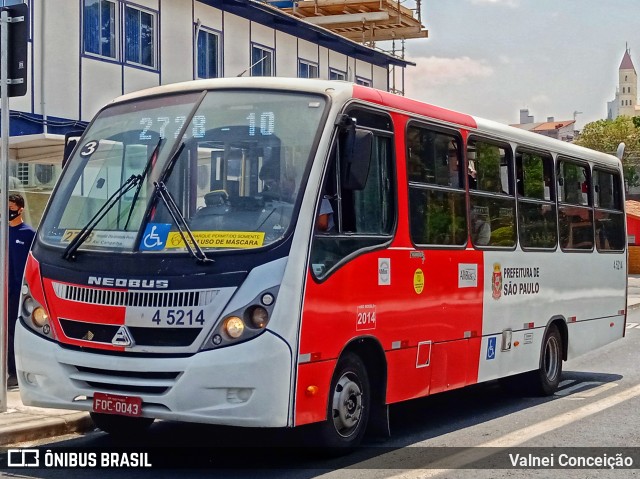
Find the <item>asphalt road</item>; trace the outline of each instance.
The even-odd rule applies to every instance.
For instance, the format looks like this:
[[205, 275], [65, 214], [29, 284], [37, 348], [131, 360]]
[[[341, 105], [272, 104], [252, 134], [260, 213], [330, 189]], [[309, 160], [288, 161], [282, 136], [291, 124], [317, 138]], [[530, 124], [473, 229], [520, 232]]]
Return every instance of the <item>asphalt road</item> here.
[[[474, 478], [619, 477], [640, 477], [640, 367], [640, 309], [629, 314], [626, 338], [565, 364], [560, 390], [550, 398], [531, 398], [506, 393], [496, 381], [391, 407], [392, 438], [382, 442], [369, 442], [361, 449], [345, 457], [335, 458], [319, 457], [311, 451], [297, 448], [297, 432], [231, 428], [163, 422], [155, 423], [145, 437], [116, 441], [100, 431], [81, 436], [58, 438], [36, 445], [50, 447], [53, 452], [63, 448], [89, 448], [80, 451], [142, 451], [144, 446], [151, 446], [164, 457], [176, 457], [185, 470], [132, 468], [98, 469], [12, 469], [0, 473], [0, 477], [80, 479], [88, 476], [105, 478], [140, 477], [158, 478], [171, 477], [281, 477], [294, 479], [327, 478], [396, 478], [411, 479], [434, 477]], [[633, 461], [634, 469], [573, 469], [566, 467], [550, 470], [540, 466], [541, 461], [553, 461], [555, 466], [571, 464], [583, 457], [595, 457], [599, 460]], [[512, 460], [529, 461], [534, 467], [527, 468], [510, 466]], [[270, 448], [282, 443], [286, 447]]]

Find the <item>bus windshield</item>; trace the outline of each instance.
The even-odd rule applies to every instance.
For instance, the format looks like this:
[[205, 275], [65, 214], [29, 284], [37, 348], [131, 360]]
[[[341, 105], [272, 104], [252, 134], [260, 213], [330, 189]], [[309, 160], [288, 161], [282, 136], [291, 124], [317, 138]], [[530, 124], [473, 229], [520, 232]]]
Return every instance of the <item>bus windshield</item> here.
[[[78, 250], [115, 251], [185, 251], [191, 240], [179, 231], [185, 223], [202, 249], [230, 249], [263, 247], [282, 238], [292, 223], [294, 207], [326, 107], [326, 98], [317, 95], [259, 90], [214, 90], [150, 97], [113, 105], [102, 110], [93, 121], [73, 155], [53, 197], [40, 229], [40, 240], [50, 245], [66, 248], [83, 229], [91, 225], [90, 232], [80, 245]], [[166, 190], [177, 207], [180, 221], [156, 192]]]

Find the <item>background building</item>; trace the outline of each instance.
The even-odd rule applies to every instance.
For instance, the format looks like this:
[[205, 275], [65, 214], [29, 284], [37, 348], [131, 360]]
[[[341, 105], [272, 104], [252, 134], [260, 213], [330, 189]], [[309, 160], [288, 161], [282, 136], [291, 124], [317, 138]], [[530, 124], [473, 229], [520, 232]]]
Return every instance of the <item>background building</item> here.
[[577, 134], [575, 130], [575, 119], [571, 120], [563, 120], [557, 121], [552, 117], [548, 117], [546, 122], [535, 122], [533, 116], [529, 114], [529, 109], [520, 109], [520, 123], [511, 125], [511, 126], [543, 135], [563, 141], [571, 142]]
[[[411, 64], [399, 57], [357, 42], [330, 30], [288, 13], [269, 3], [250, 0], [29, 0], [28, 82], [27, 95], [10, 99], [10, 173], [12, 186], [26, 193], [32, 223], [37, 224], [47, 199], [60, 173], [65, 134], [84, 128], [97, 111], [114, 97], [143, 88], [200, 78], [246, 76], [312, 77], [350, 81], [390, 91], [390, 80], [398, 69], [402, 70]], [[7, 6], [25, 1], [0, 0], [0, 4]]]
[[630, 50], [626, 47], [618, 72], [618, 85], [616, 91], [614, 100], [607, 103], [607, 119], [614, 119], [620, 116], [628, 116], [632, 117], [640, 114], [640, 107], [638, 103], [637, 89], [638, 77], [630, 55]]

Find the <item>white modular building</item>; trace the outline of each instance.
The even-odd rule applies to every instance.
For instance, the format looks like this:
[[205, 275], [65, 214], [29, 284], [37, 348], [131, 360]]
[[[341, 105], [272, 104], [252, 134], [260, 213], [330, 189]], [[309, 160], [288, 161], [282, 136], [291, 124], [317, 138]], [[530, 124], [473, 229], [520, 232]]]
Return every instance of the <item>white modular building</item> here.
[[251, 76], [307, 77], [350, 81], [390, 91], [392, 71], [405, 69], [410, 63], [396, 56], [350, 40], [321, 26], [307, 22], [268, 3], [250, 0], [45, 0], [0, 0], [4, 7], [27, 2], [29, 10], [27, 95], [10, 99], [10, 189], [26, 192], [30, 221], [36, 225], [61, 169], [65, 135], [84, 129], [98, 109], [117, 96], [144, 88], [199, 78]]

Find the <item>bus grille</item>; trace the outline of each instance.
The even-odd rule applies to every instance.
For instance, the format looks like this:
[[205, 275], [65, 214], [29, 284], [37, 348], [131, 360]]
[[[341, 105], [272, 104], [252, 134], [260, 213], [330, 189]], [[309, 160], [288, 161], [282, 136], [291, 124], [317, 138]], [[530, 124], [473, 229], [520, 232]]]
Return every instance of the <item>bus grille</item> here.
[[[135, 344], [139, 346], [184, 347], [192, 344], [200, 332], [202, 328], [151, 328], [127, 326], [130, 333]], [[98, 343], [112, 344], [112, 340], [121, 326], [104, 324], [83, 322], [60, 318], [60, 324], [65, 335], [70, 338]]]
[[84, 287], [54, 282], [53, 287], [56, 295], [62, 299], [90, 304], [112, 306], [139, 307], [188, 307], [205, 306], [212, 303], [219, 290], [173, 291], [125, 291]]
[[93, 389], [108, 392], [112, 392], [128, 394], [163, 394], [170, 390], [181, 372], [169, 371], [154, 372], [152, 371], [123, 371], [92, 368], [75, 365], [76, 372], [71, 374], [71, 379], [82, 382], [87, 386]]

